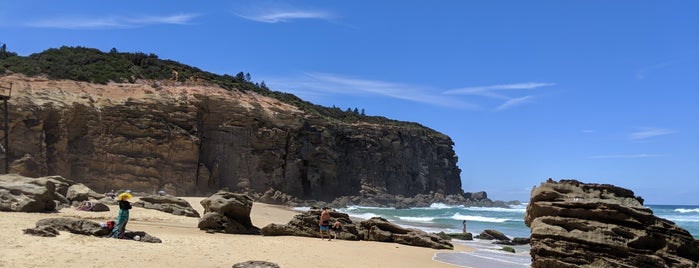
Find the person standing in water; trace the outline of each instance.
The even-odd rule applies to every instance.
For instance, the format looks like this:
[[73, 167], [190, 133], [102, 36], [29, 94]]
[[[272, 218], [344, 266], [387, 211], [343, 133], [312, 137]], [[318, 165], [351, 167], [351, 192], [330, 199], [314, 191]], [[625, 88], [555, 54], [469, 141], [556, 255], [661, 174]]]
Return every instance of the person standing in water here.
[[125, 231], [125, 227], [128, 222], [129, 218], [129, 211], [132, 207], [128, 200], [132, 197], [131, 193], [127, 190], [128, 191], [121, 194], [117, 197], [119, 208], [119, 212], [117, 217], [117, 221], [116, 225], [112, 231], [109, 237], [116, 238], [123, 238]]

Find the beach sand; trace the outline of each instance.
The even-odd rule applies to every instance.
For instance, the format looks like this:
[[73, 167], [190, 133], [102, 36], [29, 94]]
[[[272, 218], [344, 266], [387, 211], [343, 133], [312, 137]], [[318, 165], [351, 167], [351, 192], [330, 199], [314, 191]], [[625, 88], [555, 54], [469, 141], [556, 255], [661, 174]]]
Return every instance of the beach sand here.
[[[110, 212], [96, 212], [78, 211], [73, 208], [62, 209], [57, 213], [28, 213], [0, 212], [0, 267], [193, 267], [230, 267], [236, 263], [252, 260], [270, 261], [286, 268], [297, 267], [456, 267], [456, 266], [432, 260], [436, 252], [449, 252], [474, 251], [469, 247], [455, 244], [455, 250], [440, 250], [389, 243], [363, 241], [325, 240], [304, 237], [243, 235], [215, 233], [209, 234], [197, 228], [198, 218], [177, 216], [159, 211], [134, 207], [131, 211], [127, 230], [144, 232], [161, 239], [164, 243], [147, 243], [128, 240], [120, 240], [73, 234], [63, 231], [56, 237], [39, 237], [23, 234], [22, 230], [35, 227], [36, 221], [46, 218], [59, 217], [75, 217], [101, 222], [115, 219], [118, 211], [118, 206], [110, 206]], [[270, 223], [286, 224], [297, 212], [282, 206], [254, 203], [251, 214], [252, 224], [261, 228]], [[203, 216], [203, 209], [200, 204], [201, 197], [183, 197]]]

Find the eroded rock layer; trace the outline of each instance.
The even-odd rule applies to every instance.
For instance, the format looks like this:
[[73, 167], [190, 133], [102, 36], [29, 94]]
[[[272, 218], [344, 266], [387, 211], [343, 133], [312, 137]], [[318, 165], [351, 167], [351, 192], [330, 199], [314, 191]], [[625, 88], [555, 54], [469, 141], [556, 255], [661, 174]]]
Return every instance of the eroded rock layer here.
[[689, 232], [677, 226], [673, 222], [654, 216], [651, 210], [643, 205], [643, 200], [630, 190], [606, 184], [588, 184], [573, 180], [562, 180], [558, 183], [550, 179], [532, 190], [531, 198], [525, 214], [525, 224], [531, 228], [531, 245], [532, 267], [696, 267], [699, 260], [699, 242], [692, 237]]

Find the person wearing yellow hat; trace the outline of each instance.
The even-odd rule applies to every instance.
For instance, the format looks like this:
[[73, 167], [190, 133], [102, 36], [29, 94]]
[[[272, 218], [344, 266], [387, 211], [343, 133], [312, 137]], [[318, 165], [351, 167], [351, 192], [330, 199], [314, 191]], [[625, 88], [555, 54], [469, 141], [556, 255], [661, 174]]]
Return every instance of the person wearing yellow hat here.
[[118, 214], [116, 226], [115, 227], [110, 234], [110, 237], [115, 238], [123, 238], [126, 229], [125, 228], [129, 218], [129, 211], [132, 207], [128, 200], [133, 197], [128, 189], [127, 191], [118, 195], [117, 199], [120, 209]]

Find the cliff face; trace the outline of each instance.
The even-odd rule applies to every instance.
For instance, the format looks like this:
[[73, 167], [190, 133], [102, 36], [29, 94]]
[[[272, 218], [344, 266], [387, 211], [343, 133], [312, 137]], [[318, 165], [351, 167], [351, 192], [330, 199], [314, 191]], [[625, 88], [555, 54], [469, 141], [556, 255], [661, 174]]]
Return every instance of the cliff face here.
[[525, 224], [531, 228], [531, 247], [532, 267], [692, 267], [696, 267], [699, 260], [699, 241], [695, 240], [688, 232], [670, 221], [654, 216], [651, 210], [643, 205], [643, 200], [635, 196], [630, 190], [606, 184], [587, 184], [572, 180], [564, 180], [557, 182], [550, 180], [532, 190], [531, 198], [525, 214]]
[[9, 102], [9, 128], [11, 172], [35, 176], [58, 175], [83, 183], [98, 191], [129, 188], [136, 191], [153, 192], [160, 189], [179, 195], [207, 194], [226, 187], [231, 191], [248, 191], [260, 193], [272, 188], [303, 199], [330, 200], [339, 196], [360, 194], [365, 191], [411, 196], [422, 193], [462, 194], [458, 168], [451, 138], [425, 128], [361, 123], [349, 124], [308, 114], [280, 101], [251, 92], [229, 91], [210, 86], [162, 82], [156, 86], [147, 83], [98, 85], [80, 82], [9, 75], [0, 78], [1, 83], [13, 83], [12, 97]]

